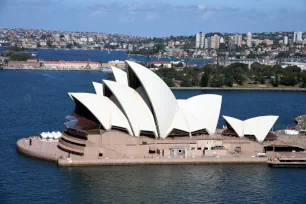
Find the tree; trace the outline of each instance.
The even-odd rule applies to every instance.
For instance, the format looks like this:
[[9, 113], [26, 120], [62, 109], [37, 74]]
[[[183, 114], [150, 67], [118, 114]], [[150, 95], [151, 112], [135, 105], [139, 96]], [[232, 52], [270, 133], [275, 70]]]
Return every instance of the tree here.
[[270, 82], [273, 87], [278, 87], [279, 85], [279, 77], [277, 76], [274, 77], [276, 78], [271, 78]]
[[232, 75], [230, 73], [226, 73], [225, 76], [224, 81], [224, 85], [230, 87], [234, 86], [233, 85], [234, 80]]
[[53, 46], [52, 47], [52, 42], [49, 40], [47, 40], [47, 44], [46, 42], [48, 48], [52, 48]]
[[281, 82], [282, 85], [290, 86], [294, 86], [297, 85], [297, 81], [293, 73], [288, 73], [282, 77]]
[[204, 73], [201, 78], [200, 85], [202, 87], [207, 87], [209, 83], [209, 78], [210, 78], [208, 73]]
[[189, 79], [186, 77], [184, 77], [181, 83], [181, 87], [191, 87], [191, 83]]
[[27, 61], [30, 57], [29, 55], [19, 54], [17, 54], [13, 52], [12, 52], [9, 54], [10, 60], [15, 61]]
[[170, 87], [174, 87], [174, 85], [173, 80], [168, 78], [164, 78], [164, 82]]
[[302, 88], [306, 88], [306, 73], [304, 70], [302, 77], [301, 83], [300, 87]]
[[216, 74], [212, 77], [211, 82], [211, 87], [223, 87], [224, 85], [224, 81], [223, 77], [222, 77], [218, 74]]

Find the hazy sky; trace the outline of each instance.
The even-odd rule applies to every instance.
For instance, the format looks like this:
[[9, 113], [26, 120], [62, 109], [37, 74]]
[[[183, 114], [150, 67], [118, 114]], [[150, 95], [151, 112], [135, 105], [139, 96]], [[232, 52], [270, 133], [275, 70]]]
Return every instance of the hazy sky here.
[[122, 0], [118, 1], [114, 0], [0, 0], [0, 27], [19, 28], [26, 28], [54, 30], [91, 31], [149, 36], [189, 35], [199, 31], [210, 32], [234, 32], [289, 31], [306, 31], [306, 0], [193, 0]]

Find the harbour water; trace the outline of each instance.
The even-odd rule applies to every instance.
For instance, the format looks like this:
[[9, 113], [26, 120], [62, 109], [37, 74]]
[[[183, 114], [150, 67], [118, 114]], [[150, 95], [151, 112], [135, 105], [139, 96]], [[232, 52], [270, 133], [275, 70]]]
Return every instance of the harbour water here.
[[[25, 71], [5, 70], [0, 73], [0, 146], [2, 153], [0, 159], [0, 203], [111, 203], [218, 203], [305, 203], [306, 197], [304, 190], [306, 186], [306, 169], [275, 169], [269, 168], [265, 165], [205, 165], [163, 166], [84, 167], [68, 168], [60, 168], [52, 163], [28, 158], [18, 154], [16, 150], [16, 141], [24, 136], [37, 135], [42, 131], [63, 130], [64, 116], [72, 112], [74, 107], [66, 92], [94, 92], [91, 81], [100, 81], [108, 74], [100, 72], [71, 72], [49, 71]], [[195, 95], [207, 93], [221, 94], [223, 97], [222, 114], [244, 119], [260, 115], [275, 114], [280, 116], [274, 128], [278, 129], [294, 125], [293, 118], [299, 115], [305, 114], [306, 108], [305, 104], [306, 98], [305, 92], [259, 91], [175, 91], [176, 98], [188, 98]], [[224, 124], [220, 118], [219, 128]]]
[[[65, 50], [43, 49], [30, 49], [27, 51], [36, 53], [35, 59], [47, 61], [50, 60], [80, 61], [85, 61], [89, 60], [98, 62], [99, 61], [106, 63], [109, 61], [118, 60], [122, 61], [125, 60], [130, 60], [143, 62], [147, 62], [147, 57], [139, 55], [127, 55], [127, 51], [117, 50]], [[186, 62], [186, 59], [179, 58], [173, 57], [169, 57], [159, 58], [154, 56], [150, 56], [150, 61], [167, 61], [165, 62], [174, 61], [181, 61]], [[189, 64], [195, 64], [199, 66], [203, 66], [212, 62], [211, 60], [203, 59], [190, 59]], [[0, 52], [5, 49], [0, 47]]]

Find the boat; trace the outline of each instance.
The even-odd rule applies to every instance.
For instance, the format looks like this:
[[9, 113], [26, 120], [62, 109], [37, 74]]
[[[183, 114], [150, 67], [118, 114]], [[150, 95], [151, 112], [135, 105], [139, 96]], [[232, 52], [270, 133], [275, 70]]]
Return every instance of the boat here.
[[104, 67], [100, 69], [100, 72], [112, 72], [112, 69], [108, 67]]
[[1, 70], [5, 69], [3, 68], [3, 64], [0, 64], [0, 70]]
[[268, 161], [268, 165], [271, 167], [302, 167], [306, 167], [306, 158], [304, 157], [294, 157], [290, 156], [292, 157], [285, 157], [279, 158], [272, 160], [272, 159]]

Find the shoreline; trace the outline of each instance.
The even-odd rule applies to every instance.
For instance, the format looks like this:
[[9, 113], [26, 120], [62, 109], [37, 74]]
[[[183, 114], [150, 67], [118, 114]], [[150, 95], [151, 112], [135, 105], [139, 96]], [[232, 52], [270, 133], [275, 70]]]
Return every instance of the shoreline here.
[[65, 167], [88, 166], [118, 166], [141, 165], [192, 165], [215, 164], [267, 164], [267, 158], [259, 158], [237, 157], [204, 157], [200, 158], [167, 158], [169, 159], [161, 158], [151, 158], [141, 159], [137, 158], [131, 159], [106, 159], [84, 160], [79, 160], [59, 159], [57, 163], [58, 166]]
[[[63, 167], [91, 166], [119, 166], [142, 165], [192, 165], [215, 164], [268, 164], [268, 158], [266, 157], [262, 158], [258, 157], [238, 156], [222, 156], [216, 157], [210, 156], [179, 158], [180, 157], [166, 158], [159, 157], [153, 158], [118, 158], [88, 159], [81, 159], [61, 158], [57, 155], [53, 153], [46, 151], [33, 151], [30, 146], [26, 145], [25, 137], [17, 141], [17, 151], [21, 154], [28, 157], [35, 159], [42, 160], [50, 162], [57, 163], [58, 166]], [[49, 142], [49, 145], [55, 145], [56, 141], [55, 143]]]
[[[62, 72], [69, 71], [92, 71], [101, 72], [99, 71], [103, 72], [102, 69], [63, 69], [50, 68], [46, 69], [48, 68], [25, 68], [9, 67], [3, 67], [3, 70], [11, 70], [28, 71], [64, 71]], [[107, 72], [108, 72], [108, 70], [104, 70]], [[108, 68], [103, 68], [103, 69], [107, 69]]]
[[[253, 88], [249, 88], [229, 87], [181, 87], [170, 87], [171, 90], [186, 90], [201, 91], [205, 90], [205, 91], [209, 90], [214, 91], [293, 91], [306, 92], [306, 88], [300, 88], [290, 87], [278, 88], [280, 87], [273, 88], [269, 87], [265, 88], [261, 88], [257, 87]], [[95, 69], [47, 69], [27, 68], [19, 68], [13, 67], [15, 68], [7, 67], [3, 67], [3, 70], [11, 70], [30, 71], [65, 71], [63, 72], [70, 71], [75, 71], [104, 72], [111, 72], [107, 68], [103, 68], [107, 70]]]
[[223, 91], [299, 91], [306, 92], [306, 88], [295, 88], [291, 87], [285, 88], [258, 88], [260, 87], [252, 88], [240, 88], [226, 87], [222, 88], [212, 87], [170, 87], [171, 90], [195, 90], [199, 91], [204, 90], [209, 90], [216, 91], [214, 90]]

